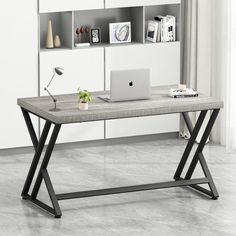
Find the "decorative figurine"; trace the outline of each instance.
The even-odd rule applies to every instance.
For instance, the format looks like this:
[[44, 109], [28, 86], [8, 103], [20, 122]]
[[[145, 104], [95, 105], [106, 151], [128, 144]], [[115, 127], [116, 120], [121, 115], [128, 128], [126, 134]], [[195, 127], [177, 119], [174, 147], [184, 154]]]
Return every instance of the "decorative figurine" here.
[[77, 42], [78, 44], [82, 42], [82, 37], [81, 28], [77, 28], [76, 30], [77, 38]]
[[75, 46], [76, 48], [81, 47], [86, 47], [90, 46], [89, 37], [90, 30], [88, 26], [81, 26], [80, 28], [78, 27], [75, 32], [77, 36], [77, 43], [75, 43]]
[[81, 26], [81, 27], [76, 29], [77, 38], [77, 42], [78, 44], [81, 43], [88, 43], [89, 41], [89, 33], [90, 31], [88, 26]]
[[90, 30], [88, 26], [86, 26], [85, 29], [85, 42], [89, 42], [90, 41], [90, 37], [89, 36]]
[[81, 38], [81, 42], [79, 43], [84, 43], [84, 38], [85, 28], [82, 26], [80, 29]]
[[46, 48], [50, 49], [54, 48], [53, 36], [52, 27], [52, 21], [50, 20], [49, 19], [48, 24], [47, 36], [46, 41]]
[[61, 46], [61, 41], [59, 35], [55, 35], [54, 42], [54, 47], [56, 48], [60, 48]]

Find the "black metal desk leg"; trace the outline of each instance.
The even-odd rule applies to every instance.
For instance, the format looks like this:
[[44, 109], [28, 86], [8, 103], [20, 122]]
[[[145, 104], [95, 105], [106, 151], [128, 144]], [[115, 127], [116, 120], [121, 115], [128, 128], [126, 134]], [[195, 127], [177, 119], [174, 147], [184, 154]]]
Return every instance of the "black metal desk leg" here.
[[205, 175], [209, 182], [208, 184], [210, 189], [212, 193], [212, 199], [214, 200], [218, 199], [219, 195], [214, 182], [209, 169], [206, 162], [204, 157], [202, 153], [198, 153], [200, 154], [198, 155], [201, 166]]
[[42, 172], [42, 170], [46, 170], [51, 156], [53, 150], [59, 133], [61, 126], [60, 124], [56, 124], [53, 130], [53, 132], [50, 139], [49, 143], [46, 150], [45, 155], [40, 168], [36, 181], [34, 187], [32, 191], [31, 197], [32, 199], [36, 199], [38, 192], [42, 182], [43, 177]]
[[21, 108], [25, 122], [31, 138], [35, 151], [36, 151], [36, 150], [38, 146], [38, 141], [33, 125], [29, 114], [28, 111], [24, 110], [26, 109]]
[[194, 129], [193, 125], [189, 116], [189, 113], [185, 112], [186, 113], [182, 113], [183, 117], [189, 131], [189, 132], [191, 136]]
[[42, 175], [44, 180], [50, 197], [55, 213], [54, 213], [56, 218], [60, 218], [62, 214], [61, 211], [56, 195], [48, 173], [47, 170], [42, 170]]
[[[200, 115], [194, 128], [194, 130], [192, 127], [191, 121], [190, 120], [188, 114], [183, 114], [186, 123], [189, 129], [191, 135], [190, 140], [189, 140], [182, 157], [175, 174], [174, 177], [174, 179], [176, 179], [180, 178], [187, 161], [189, 157], [191, 151], [195, 142], [201, 127], [202, 127], [203, 122], [207, 113], [207, 111], [202, 111], [200, 114]], [[193, 129], [192, 132], [191, 129]]]
[[[24, 198], [30, 201], [53, 215], [57, 218], [60, 218], [62, 214], [58, 201], [62, 200], [96, 196], [121, 193], [142, 191], [175, 187], [181, 187], [185, 186], [196, 189], [202, 193], [212, 197], [214, 199], [218, 199], [218, 193], [207, 165], [202, 152], [217, 117], [219, 110], [214, 110], [208, 123], [196, 152], [191, 163], [187, 173], [185, 179], [181, 179], [181, 175], [189, 156], [200, 129], [208, 111], [201, 111], [201, 113], [194, 128], [193, 127], [190, 119], [187, 113], [183, 114], [186, 123], [191, 134], [191, 136], [175, 174], [175, 181], [148, 184], [113, 188], [69, 193], [59, 194], [55, 194], [55, 192], [47, 170], [47, 168], [62, 124], [55, 124], [53, 131], [38, 173], [31, 195], [27, 194], [32, 183], [33, 178], [41, 156], [51, 125], [51, 121], [46, 121], [46, 123], [38, 144], [36, 148], [36, 152], [29, 171], [22, 194]], [[43, 180], [45, 181], [46, 187], [52, 203], [53, 207], [46, 204], [37, 199], [37, 196]], [[191, 179], [197, 163], [199, 161], [204, 172], [206, 178], [195, 179]], [[200, 186], [198, 186], [204, 184], [208, 184], [210, 188], [210, 191]], [[31, 125], [27, 125], [31, 129]], [[27, 115], [26, 116], [26, 120], [28, 120]]]
[[213, 199], [217, 199], [219, 196], [215, 185], [210, 172], [209, 170], [203, 154], [202, 153], [203, 150], [205, 146], [207, 140], [209, 136], [215, 122], [220, 110], [219, 109], [215, 109], [212, 114], [205, 130], [202, 137], [194, 156], [189, 168], [185, 177], [185, 179], [191, 179], [192, 176], [198, 162], [199, 160], [201, 165], [201, 166], [205, 175], [209, 182], [208, 183], [209, 186], [211, 190], [211, 195]]
[[46, 121], [42, 134], [40, 138], [38, 146], [37, 146], [35, 154], [33, 159], [24, 185], [21, 196], [24, 198], [28, 193], [29, 190], [32, 183], [33, 178], [39, 162], [44, 146], [48, 135], [49, 129], [50, 131], [51, 123], [47, 121]]
[[212, 114], [205, 130], [202, 137], [195, 154], [185, 177], [186, 179], [190, 179], [191, 178], [197, 164], [199, 159], [198, 156], [199, 153], [202, 153], [203, 150], [209, 136], [214, 124], [217, 117], [219, 113], [219, 110], [214, 110]]

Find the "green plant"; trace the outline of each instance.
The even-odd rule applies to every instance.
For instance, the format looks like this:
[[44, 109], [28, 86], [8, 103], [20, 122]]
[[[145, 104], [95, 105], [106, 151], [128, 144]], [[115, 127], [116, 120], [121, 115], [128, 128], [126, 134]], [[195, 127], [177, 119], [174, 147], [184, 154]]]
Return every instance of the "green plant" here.
[[79, 102], [86, 103], [88, 103], [92, 101], [92, 97], [90, 93], [86, 90], [81, 90], [79, 87], [78, 90], [78, 96]]

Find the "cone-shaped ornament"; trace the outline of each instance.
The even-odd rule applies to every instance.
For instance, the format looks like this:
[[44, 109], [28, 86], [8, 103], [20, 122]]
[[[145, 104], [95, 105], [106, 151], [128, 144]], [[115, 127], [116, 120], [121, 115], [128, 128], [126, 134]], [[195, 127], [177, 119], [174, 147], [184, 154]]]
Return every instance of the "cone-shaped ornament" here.
[[48, 28], [46, 42], [46, 48], [50, 49], [54, 48], [53, 36], [52, 27], [52, 23], [50, 19], [48, 22]]

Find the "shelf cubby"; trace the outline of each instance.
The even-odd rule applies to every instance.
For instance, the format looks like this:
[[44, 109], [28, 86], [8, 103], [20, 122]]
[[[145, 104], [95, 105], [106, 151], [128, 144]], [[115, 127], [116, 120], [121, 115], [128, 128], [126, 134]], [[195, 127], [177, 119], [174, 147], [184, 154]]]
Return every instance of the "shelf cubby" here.
[[100, 46], [109, 45], [109, 23], [127, 22], [130, 21], [131, 23], [131, 38], [132, 42], [137, 43], [144, 43], [144, 36], [143, 38], [144, 31], [144, 14], [143, 7], [131, 7], [133, 8], [128, 8], [106, 9], [93, 10], [81, 11], [74, 11], [74, 25], [73, 29], [74, 33], [74, 40], [75, 44], [77, 41], [76, 32], [75, 34], [76, 28], [83, 26], [88, 26], [89, 28], [98, 27], [101, 29], [101, 38], [102, 42]]
[[[40, 14], [40, 47], [41, 51], [51, 50], [55, 50], [72, 49], [73, 38], [72, 35], [72, 20], [73, 16], [72, 12], [57, 12], [55, 13], [44, 13]], [[48, 22], [50, 19], [52, 22], [53, 38], [56, 34], [60, 36], [61, 43], [61, 48], [55, 49], [46, 49], [46, 38], [47, 36]]]
[[[166, 15], [172, 15], [176, 17], [176, 41], [180, 41], [180, 21], [181, 13], [180, 4], [167, 4], [163, 5], [147, 6], [143, 7], [145, 8], [145, 38], [146, 36], [146, 35], [148, 23], [149, 20], [154, 20], [154, 16], [155, 17], [159, 15], [165, 16]], [[172, 42], [167, 42], [170, 43]]]

